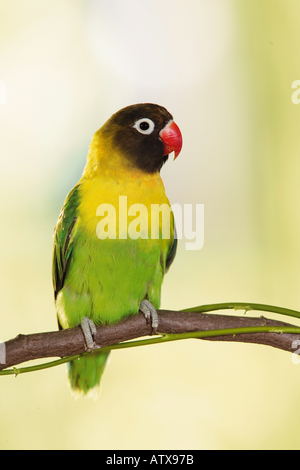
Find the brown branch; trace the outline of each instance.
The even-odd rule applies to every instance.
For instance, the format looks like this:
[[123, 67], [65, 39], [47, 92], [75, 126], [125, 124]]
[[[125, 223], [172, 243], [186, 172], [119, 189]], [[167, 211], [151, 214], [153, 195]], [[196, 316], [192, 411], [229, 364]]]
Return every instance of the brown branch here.
[[[19, 335], [15, 338], [5, 343], [6, 363], [0, 365], [0, 370], [17, 365], [24, 362], [35, 359], [53, 357], [64, 357], [85, 352], [84, 338], [80, 327], [61, 331], [24, 335]], [[174, 334], [230, 328], [235, 328], [259, 326], [273, 326], [278, 327], [285, 326], [294, 327], [290, 324], [267, 319], [263, 317], [253, 317], [195, 313], [159, 310], [159, 333], [168, 334]], [[150, 335], [152, 330], [142, 314], [126, 318], [116, 325], [98, 326], [96, 342], [102, 346], [108, 346], [132, 339]], [[300, 341], [300, 334], [266, 332], [268, 333], [253, 333], [202, 338], [211, 341], [229, 341], [254, 343], [267, 345], [294, 353], [296, 349], [291, 347], [294, 340]]]

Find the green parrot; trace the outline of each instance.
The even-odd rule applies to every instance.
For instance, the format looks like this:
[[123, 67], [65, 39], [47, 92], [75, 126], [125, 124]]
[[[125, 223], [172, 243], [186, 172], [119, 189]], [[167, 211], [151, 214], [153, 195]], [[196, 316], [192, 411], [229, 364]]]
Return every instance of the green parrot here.
[[[109, 353], [101, 351], [94, 342], [95, 325], [117, 323], [126, 316], [138, 314], [140, 309], [147, 319], [151, 319], [154, 333], [159, 325], [156, 310], [160, 307], [161, 288], [164, 275], [174, 259], [177, 245], [173, 213], [169, 208], [167, 219], [151, 217], [152, 207], [170, 207], [159, 172], [173, 150], [178, 157], [182, 147], [182, 136], [170, 113], [164, 107], [154, 104], [137, 104], [120, 109], [93, 136], [82, 177], [68, 195], [61, 210], [54, 233], [53, 262], [53, 281], [56, 311], [60, 330], [81, 325], [88, 350], [94, 352], [68, 363], [68, 374], [72, 390], [85, 394], [99, 386]], [[120, 198], [126, 196], [126, 211], [120, 203]], [[164, 235], [165, 225], [169, 227], [169, 236]], [[108, 217], [108, 213], [115, 215], [115, 219]], [[128, 230], [124, 231], [124, 219]]]

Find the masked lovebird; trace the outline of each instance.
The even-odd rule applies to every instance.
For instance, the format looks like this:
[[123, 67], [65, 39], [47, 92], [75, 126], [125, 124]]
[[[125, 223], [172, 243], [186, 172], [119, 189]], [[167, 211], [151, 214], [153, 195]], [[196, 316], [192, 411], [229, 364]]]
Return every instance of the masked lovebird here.
[[[82, 177], [68, 195], [61, 211], [54, 233], [53, 266], [53, 282], [58, 322], [61, 329], [70, 328], [81, 325], [88, 350], [92, 351], [98, 347], [94, 342], [95, 325], [116, 323], [126, 316], [137, 314], [141, 310], [152, 322], [153, 331], [157, 330], [158, 320], [156, 310], [160, 305], [161, 287], [164, 275], [175, 257], [177, 243], [173, 216], [159, 172], [172, 150], [178, 156], [182, 146], [182, 136], [170, 113], [164, 107], [154, 104], [136, 104], [122, 109], [113, 115], [93, 136]], [[69, 381], [73, 390], [84, 394], [98, 386], [108, 355], [99, 349], [68, 364]], [[156, 219], [150, 212], [167, 206], [167, 217], [163, 217], [162, 211]]]

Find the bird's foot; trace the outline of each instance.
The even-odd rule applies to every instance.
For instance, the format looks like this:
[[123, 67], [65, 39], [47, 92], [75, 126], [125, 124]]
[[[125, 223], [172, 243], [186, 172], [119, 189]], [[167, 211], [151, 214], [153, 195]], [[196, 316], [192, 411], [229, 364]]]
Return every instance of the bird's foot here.
[[86, 347], [87, 351], [92, 352], [96, 349], [97, 349], [101, 348], [94, 341], [94, 340], [96, 336], [96, 327], [93, 321], [87, 317], [84, 317], [81, 323], [81, 328], [83, 332], [86, 344]]
[[143, 300], [140, 305], [140, 310], [144, 315], [147, 321], [151, 321], [152, 330], [152, 334], [156, 334], [159, 322], [158, 321], [158, 315], [156, 310], [149, 300]]

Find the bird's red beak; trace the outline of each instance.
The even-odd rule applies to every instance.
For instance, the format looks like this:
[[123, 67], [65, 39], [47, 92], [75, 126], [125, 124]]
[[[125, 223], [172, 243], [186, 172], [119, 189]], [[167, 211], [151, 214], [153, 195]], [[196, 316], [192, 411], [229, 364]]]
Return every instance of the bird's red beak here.
[[175, 122], [172, 119], [162, 130], [159, 135], [164, 144], [164, 155], [167, 155], [173, 151], [174, 151], [175, 155], [174, 156], [174, 161], [178, 156], [182, 147], [182, 136], [179, 128]]

